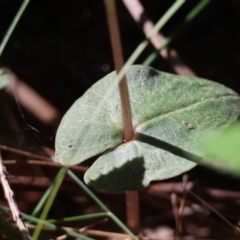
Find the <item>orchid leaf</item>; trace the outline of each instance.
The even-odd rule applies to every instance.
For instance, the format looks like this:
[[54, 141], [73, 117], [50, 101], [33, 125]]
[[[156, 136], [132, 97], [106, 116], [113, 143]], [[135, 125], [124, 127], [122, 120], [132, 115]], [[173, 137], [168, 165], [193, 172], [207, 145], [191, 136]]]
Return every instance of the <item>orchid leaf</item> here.
[[[133, 119], [134, 135], [132, 141], [124, 143], [122, 139], [122, 120], [119, 94], [117, 86], [113, 89], [110, 97], [106, 99], [104, 95], [107, 89], [112, 86], [116, 77], [116, 72], [111, 73], [96, 83], [80, 98], [76, 101], [63, 118], [57, 132], [56, 141], [56, 157], [61, 164], [68, 165], [78, 164], [91, 157], [102, 154], [86, 172], [84, 178], [87, 184], [111, 192], [115, 192], [140, 189], [149, 185], [150, 181], [167, 179], [187, 171], [195, 166], [201, 160], [203, 153], [197, 146], [198, 142], [213, 132], [224, 129], [237, 120], [240, 114], [240, 97], [232, 90], [220, 84], [199, 78], [179, 76], [158, 71], [149, 67], [135, 65], [128, 68], [126, 73], [128, 84]], [[99, 104], [104, 99], [106, 103], [99, 109]]]

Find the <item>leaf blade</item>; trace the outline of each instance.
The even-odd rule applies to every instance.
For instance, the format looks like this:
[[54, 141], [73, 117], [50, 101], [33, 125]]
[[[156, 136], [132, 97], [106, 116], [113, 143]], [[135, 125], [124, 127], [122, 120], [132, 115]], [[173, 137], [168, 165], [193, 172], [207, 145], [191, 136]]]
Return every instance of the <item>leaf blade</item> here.
[[[78, 140], [76, 145], [77, 159], [74, 151], [70, 150], [63, 160], [59, 160], [64, 164], [74, 164], [85, 160], [86, 156], [90, 157], [106, 151], [91, 167], [85, 175], [85, 179], [88, 183], [108, 191], [123, 191], [120, 175], [124, 175], [121, 168], [115, 166], [116, 159], [116, 164], [123, 161], [121, 167], [130, 173], [133, 165], [129, 164], [134, 158], [136, 162], [140, 162], [144, 165], [135, 167], [139, 170], [138, 184], [131, 184], [124, 190], [135, 190], [148, 185], [150, 181], [166, 179], [180, 174], [195, 166], [197, 162], [192, 161], [176, 154], [179, 149], [197, 157], [198, 162], [203, 153], [196, 147], [199, 140], [205, 137], [212, 132], [222, 130], [237, 120], [240, 114], [240, 98], [235, 92], [220, 84], [198, 78], [186, 77], [160, 72], [150, 67], [132, 66], [127, 69], [127, 75], [135, 134], [134, 139], [126, 144], [122, 142], [122, 128], [120, 102], [117, 87], [112, 93], [111, 97], [103, 108], [98, 111], [98, 121], [92, 123], [87, 119], [92, 119], [91, 112], [97, 110], [94, 108], [104, 95], [105, 90], [114, 80], [117, 74], [111, 73], [94, 85], [77, 102], [81, 105], [92, 103], [90, 107], [82, 108], [86, 112], [82, 115], [87, 124], [80, 130], [78, 124], [69, 132], [69, 136], [76, 132]], [[76, 103], [72, 114], [66, 113], [66, 119], [80, 118], [80, 114], [74, 114], [79, 110]], [[59, 129], [56, 144], [57, 156], [62, 155], [59, 138]], [[111, 187], [106, 190], [101, 178], [107, 177]], [[71, 129], [76, 122], [67, 123], [66, 127]], [[137, 144], [139, 150], [135, 153], [135, 157], [131, 155]], [[62, 130], [60, 125], [60, 135], [64, 136], [66, 129]], [[172, 145], [173, 151], [163, 147], [167, 145]], [[149, 142], [151, 138], [160, 143], [154, 144]], [[128, 146], [126, 151], [120, 150], [123, 146]], [[115, 160], [106, 163], [106, 158]], [[82, 145], [82, 134], [86, 142]], [[119, 180], [115, 181], [116, 175], [120, 176]], [[125, 179], [132, 177], [125, 174]], [[164, 159], [162, 162], [156, 159]], [[108, 165], [104, 169], [102, 165]], [[153, 169], [150, 164], [155, 165]], [[139, 177], [142, 173], [143, 178]], [[145, 137], [141, 139], [140, 135]], [[81, 133], [77, 132], [77, 128]]]

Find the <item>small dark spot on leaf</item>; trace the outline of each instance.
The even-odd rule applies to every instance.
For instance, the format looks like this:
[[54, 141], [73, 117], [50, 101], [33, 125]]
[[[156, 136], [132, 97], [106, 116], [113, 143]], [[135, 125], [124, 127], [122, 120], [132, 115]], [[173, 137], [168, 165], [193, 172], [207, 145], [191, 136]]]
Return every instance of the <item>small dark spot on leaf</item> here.
[[69, 148], [73, 147], [71, 146], [73, 145], [68, 145]]
[[192, 124], [185, 121], [182, 121], [182, 123], [186, 125], [189, 130], [195, 129], [195, 128]]
[[188, 124], [188, 129], [190, 130], [194, 129], [194, 126], [192, 124]]
[[160, 74], [160, 72], [159, 72], [154, 69], [149, 69], [149, 77], [153, 77], [161, 75]]

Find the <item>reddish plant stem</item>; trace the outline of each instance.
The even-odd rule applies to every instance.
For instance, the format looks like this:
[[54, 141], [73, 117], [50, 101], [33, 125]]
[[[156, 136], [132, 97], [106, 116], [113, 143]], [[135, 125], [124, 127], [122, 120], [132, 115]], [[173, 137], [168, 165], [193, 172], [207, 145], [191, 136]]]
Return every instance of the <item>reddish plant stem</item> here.
[[127, 225], [130, 230], [136, 235], [138, 235], [140, 231], [140, 212], [139, 199], [139, 195], [137, 191], [126, 191], [126, 207], [127, 221]]
[[[105, 4], [106, 8], [108, 25], [110, 34], [112, 49], [115, 67], [115, 68], [118, 74], [124, 64], [122, 49], [121, 39], [119, 29], [117, 17], [117, 13], [115, 4], [115, 0], [105, 0]], [[123, 138], [124, 142], [127, 142], [131, 140], [133, 135], [133, 130], [132, 119], [130, 102], [129, 97], [129, 93], [125, 74], [123, 78], [119, 83], [119, 88], [121, 103], [122, 114], [123, 126]]]
[[[122, 47], [120, 33], [118, 24], [117, 13], [115, 4], [115, 0], [105, 0], [105, 4], [107, 16], [107, 20], [109, 29], [115, 67], [118, 74], [124, 64], [123, 56], [122, 51]], [[119, 84], [119, 88], [121, 103], [122, 114], [123, 128], [123, 141], [127, 142], [131, 140], [133, 136], [133, 130], [131, 110], [128, 87], [126, 77], [125, 75], [121, 80]], [[126, 202], [127, 224], [130, 230], [135, 234], [139, 234], [139, 199], [138, 192], [126, 192]]]

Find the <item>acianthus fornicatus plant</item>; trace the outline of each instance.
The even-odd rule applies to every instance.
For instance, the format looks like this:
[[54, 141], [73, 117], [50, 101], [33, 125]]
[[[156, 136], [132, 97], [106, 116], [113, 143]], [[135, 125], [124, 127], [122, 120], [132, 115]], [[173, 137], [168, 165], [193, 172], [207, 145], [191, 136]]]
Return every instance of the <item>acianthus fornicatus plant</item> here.
[[128, 142], [122, 142], [122, 124], [121, 109], [118, 88], [114, 88], [108, 98], [105, 97], [105, 92], [112, 84], [116, 78], [116, 72], [111, 73], [96, 83], [80, 98], [76, 101], [63, 118], [57, 132], [56, 141], [56, 158], [64, 165], [72, 165], [80, 163], [96, 155], [101, 154], [85, 174], [84, 178], [86, 183], [97, 188], [112, 192], [138, 190], [149, 185], [150, 181], [167, 179], [187, 171], [195, 166], [203, 158], [204, 154], [198, 147], [198, 142], [206, 139], [213, 134], [226, 128], [238, 119], [240, 114], [240, 97], [232, 90], [218, 83], [194, 77], [185, 77], [161, 72], [149, 67], [136, 65], [128, 67], [126, 74], [129, 90], [132, 113], [134, 132], [132, 140]]

